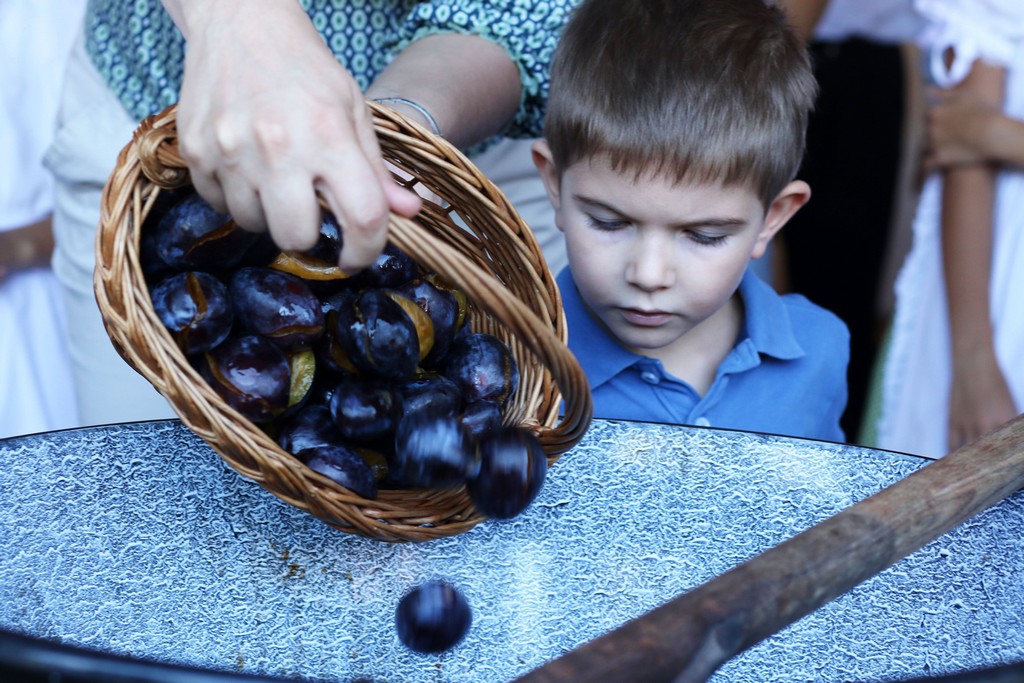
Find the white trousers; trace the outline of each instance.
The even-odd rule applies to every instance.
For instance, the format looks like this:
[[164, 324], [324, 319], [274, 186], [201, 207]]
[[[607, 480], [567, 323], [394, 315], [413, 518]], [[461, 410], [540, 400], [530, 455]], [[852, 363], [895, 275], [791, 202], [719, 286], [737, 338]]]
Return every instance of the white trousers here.
[[56, 178], [56, 201], [54, 215], [55, 248], [53, 269], [62, 287], [67, 314], [68, 342], [75, 382], [79, 416], [82, 426], [174, 417], [174, 413], [165, 399], [139, 374], [117, 354], [103, 326], [92, 283], [95, 260], [95, 242], [100, 213], [102, 188], [115, 165], [117, 154], [131, 139], [136, 123], [125, 111], [91, 63], [80, 38], [71, 53], [59, 111], [55, 140], [46, 154], [45, 163]]

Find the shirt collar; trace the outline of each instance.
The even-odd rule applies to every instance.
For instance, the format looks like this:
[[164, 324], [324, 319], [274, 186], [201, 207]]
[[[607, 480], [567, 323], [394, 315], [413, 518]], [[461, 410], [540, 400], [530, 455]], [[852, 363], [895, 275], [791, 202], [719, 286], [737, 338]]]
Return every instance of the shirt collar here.
[[[566, 266], [557, 278], [566, 318], [570, 346], [588, 379], [591, 387], [599, 386], [634, 364], [648, 359], [624, 348], [590, 313], [582, 300], [571, 275], [570, 269]], [[760, 279], [752, 270], [748, 269], [741, 280], [739, 292], [744, 304], [745, 319], [743, 333], [737, 343], [742, 344], [749, 340], [755, 354], [763, 354], [784, 360], [801, 357], [805, 353], [796, 339], [784, 301], [771, 287]]]
[[758, 277], [749, 267], [739, 285], [739, 292], [744, 304], [744, 336], [750, 339], [758, 353], [784, 360], [790, 360], [804, 356], [805, 352], [797, 341], [785, 301], [773, 288]]

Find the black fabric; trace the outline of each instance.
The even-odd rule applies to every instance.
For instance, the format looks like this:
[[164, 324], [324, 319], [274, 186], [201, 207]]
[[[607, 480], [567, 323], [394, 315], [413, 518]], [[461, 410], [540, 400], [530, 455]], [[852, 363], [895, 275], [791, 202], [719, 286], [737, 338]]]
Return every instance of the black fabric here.
[[854, 439], [860, 430], [872, 367], [878, 346], [876, 302], [894, 202], [899, 164], [903, 110], [904, 75], [900, 47], [852, 38], [842, 42], [812, 44], [811, 51], [820, 94], [809, 124], [807, 153], [799, 177], [811, 184], [812, 198], [781, 231], [788, 262], [788, 289], [802, 294], [841, 317], [851, 330], [848, 406], [841, 422], [848, 439]]

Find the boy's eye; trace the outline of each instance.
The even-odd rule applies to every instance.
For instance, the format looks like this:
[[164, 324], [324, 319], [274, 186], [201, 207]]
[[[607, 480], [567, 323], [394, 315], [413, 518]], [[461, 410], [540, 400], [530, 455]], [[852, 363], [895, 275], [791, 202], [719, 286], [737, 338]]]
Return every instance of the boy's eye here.
[[619, 218], [599, 218], [589, 214], [586, 216], [588, 225], [598, 230], [612, 231], [621, 229], [629, 225], [626, 221]]
[[686, 232], [687, 237], [691, 240], [701, 245], [714, 246], [722, 244], [727, 239], [728, 235], [722, 234], [708, 234], [692, 230]]

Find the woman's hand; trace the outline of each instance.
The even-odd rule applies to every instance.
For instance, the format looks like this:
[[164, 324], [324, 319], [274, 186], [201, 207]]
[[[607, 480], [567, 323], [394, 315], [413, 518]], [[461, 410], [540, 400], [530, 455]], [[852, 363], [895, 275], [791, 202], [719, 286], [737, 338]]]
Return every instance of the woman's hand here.
[[322, 196], [343, 226], [344, 242], [340, 266], [354, 271], [371, 264], [385, 244], [388, 211], [411, 217], [420, 209], [420, 199], [394, 182], [384, 165], [369, 112], [357, 83], [334, 58], [300, 6], [295, 0], [219, 0], [212, 2], [165, 0], [164, 4], [187, 39], [188, 47], [178, 113], [179, 143], [197, 191], [217, 209], [228, 212], [245, 228], [258, 231], [268, 229], [281, 249], [303, 249], [313, 246], [319, 233], [320, 213], [316, 192]]
[[48, 266], [53, 252], [54, 242], [50, 215], [32, 224], [0, 232], [0, 284], [9, 275], [23, 269]]
[[947, 90], [936, 89], [932, 94], [933, 102], [927, 112], [927, 150], [925, 158], [926, 171], [957, 165], [988, 162], [998, 158], [1000, 141], [1000, 120], [1002, 116], [998, 103], [989, 102], [973, 91], [957, 89]]
[[993, 350], [971, 354], [967, 357], [955, 359], [950, 399], [948, 444], [950, 452], [983, 436], [1016, 416], [1016, 406]]

